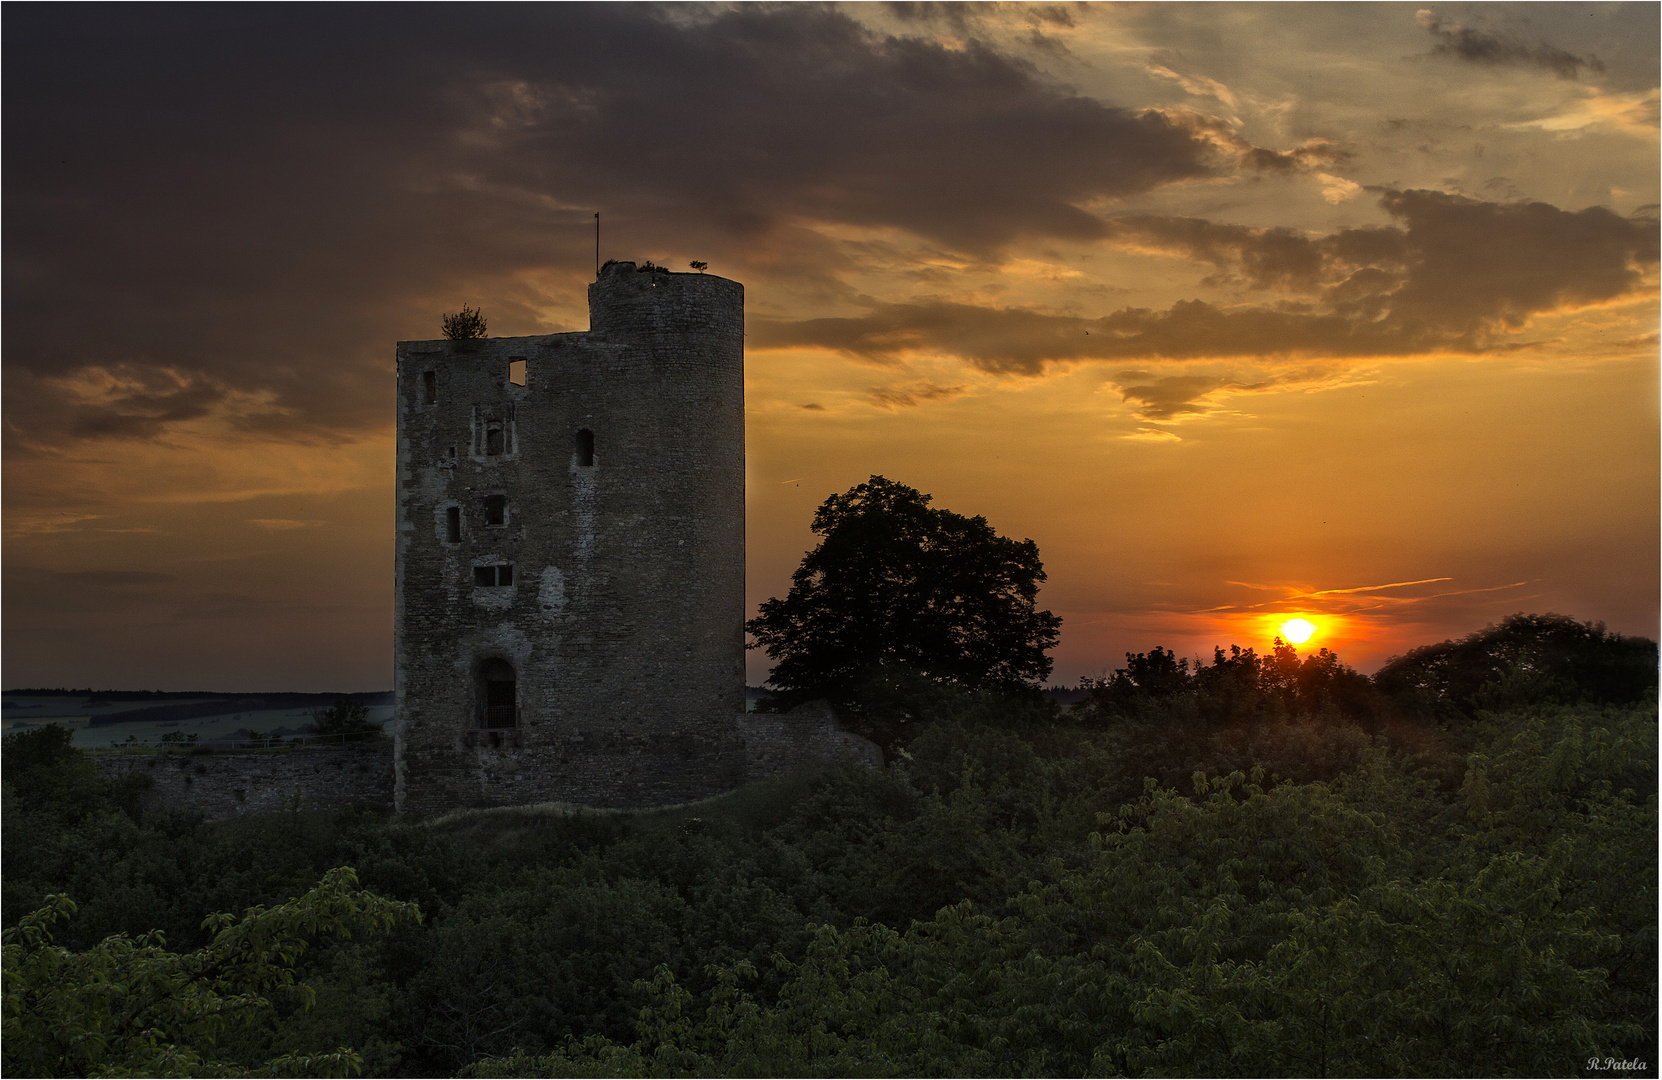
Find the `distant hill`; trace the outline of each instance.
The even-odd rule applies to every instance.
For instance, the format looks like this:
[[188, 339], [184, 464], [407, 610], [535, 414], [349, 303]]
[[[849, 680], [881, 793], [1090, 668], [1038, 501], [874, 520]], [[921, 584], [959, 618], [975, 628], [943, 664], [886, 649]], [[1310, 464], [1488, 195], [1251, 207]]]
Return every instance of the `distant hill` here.
[[14, 698], [61, 698], [78, 701], [79, 707], [93, 709], [134, 702], [158, 702], [150, 707], [126, 709], [93, 716], [88, 723], [92, 728], [116, 724], [185, 720], [230, 713], [269, 710], [293, 710], [327, 707], [344, 698], [368, 707], [391, 706], [394, 701], [394, 692], [324, 693], [283, 692], [263, 694], [237, 694], [198, 692], [59, 690], [28, 689], [4, 691], [0, 698], [8, 708], [20, 705]]

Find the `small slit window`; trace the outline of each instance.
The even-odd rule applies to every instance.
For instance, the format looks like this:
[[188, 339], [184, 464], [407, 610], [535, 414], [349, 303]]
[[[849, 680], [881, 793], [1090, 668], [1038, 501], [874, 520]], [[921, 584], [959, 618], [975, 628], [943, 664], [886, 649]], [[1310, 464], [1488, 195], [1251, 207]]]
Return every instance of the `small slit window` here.
[[437, 397], [436, 380], [436, 372], [430, 370], [423, 373], [423, 393], [424, 403], [428, 405], [436, 404]]
[[521, 386], [526, 385], [527, 360], [523, 358], [510, 358], [508, 380], [510, 384]]
[[474, 566], [474, 587], [496, 587], [513, 586], [513, 567], [510, 563], [490, 566]]
[[452, 506], [446, 510], [447, 541], [452, 544], [461, 543], [461, 512], [459, 507]]
[[594, 433], [588, 429], [582, 429], [576, 432], [575, 445], [576, 464], [581, 467], [592, 467], [594, 463], [594, 454], [595, 448]]
[[491, 495], [485, 499], [485, 517], [487, 526], [506, 526], [506, 516], [507, 500], [505, 495]]

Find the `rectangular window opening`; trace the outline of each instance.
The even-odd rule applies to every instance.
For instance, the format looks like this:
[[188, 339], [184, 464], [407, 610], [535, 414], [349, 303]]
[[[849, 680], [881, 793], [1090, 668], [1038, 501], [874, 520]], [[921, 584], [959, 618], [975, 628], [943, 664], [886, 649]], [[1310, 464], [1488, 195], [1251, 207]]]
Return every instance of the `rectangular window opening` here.
[[486, 446], [485, 451], [487, 455], [495, 456], [504, 454], [504, 435], [503, 428], [499, 425], [494, 425], [487, 428], [486, 435]]
[[595, 448], [593, 431], [588, 429], [581, 429], [576, 433], [575, 450], [577, 465], [581, 467], [592, 467], [594, 463], [594, 456]]
[[427, 371], [423, 373], [424, 400], [425, 404], [430, 405], [436, 404], [436, 371]]
[[478, 566], [474, 568], [474, 586], [479, 587], [505, 587], [513, 585], [513, 566], [508, 564], [489, 566]]
[[446, 514], [447, 538], [449, 543], [454, 544], [461, 542], [461, 513], [459, 507], [448, 507]]
[[510, 358], [508, 380], [511, 384], [521, 386], [526, 385], [527, 360], [523, 358]]
[[506, 495], [491, 495], [486, 498], [485, 503], [486, 524], [490, 526], [506, 526]]

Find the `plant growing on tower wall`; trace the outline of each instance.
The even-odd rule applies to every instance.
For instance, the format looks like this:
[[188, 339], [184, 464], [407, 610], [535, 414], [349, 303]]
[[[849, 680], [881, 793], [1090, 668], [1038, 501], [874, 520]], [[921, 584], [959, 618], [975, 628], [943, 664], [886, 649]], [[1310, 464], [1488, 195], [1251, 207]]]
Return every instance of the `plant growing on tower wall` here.
[[479, 310], [464, 305], [458, 313], [443, 315], [441, 326], [443, 336], [448, 339], [479, 339], [487, 336], [487, 322]]

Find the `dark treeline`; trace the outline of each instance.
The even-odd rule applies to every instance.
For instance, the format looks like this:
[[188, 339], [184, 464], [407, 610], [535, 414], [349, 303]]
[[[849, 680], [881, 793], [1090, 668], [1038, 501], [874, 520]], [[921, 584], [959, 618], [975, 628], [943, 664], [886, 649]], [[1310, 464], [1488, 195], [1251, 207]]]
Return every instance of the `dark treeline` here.
[[257, 708], [270, 709], [303, 707], [313, 705], [327, 705], [344, 698], [370, 706], [383, 706], [393, 704], [393, 691], [340, 693], [320, 692], [278, 692], [253, 694], [214, 692], [66, 689], [17, 689], [4, 691], [6, 697], [64, 697], [88, 699], [87, 704], [92, 706], [139, 701], [198, 701], [209, 698], [217, 701], [258, 702]]
[[[1161, 649], [1135, 655], [1065, 712], [1040, 695], [972, 690], [892, 671], [866, 679], [850, 722], [884, 743], [889, 766], [762, 782], [705, 804], [632, 814], [498, 809], [413, 825], [367, 811], [261, 815], [212, 824], [179, 812], [140, 813], [135, 791], [110, 786], [55, 727], [7, 736], [4, 757], [4, 923], [10, 928], [61, 893], [79, 908], [49, 928], [68, 959], [37, 962], [45, 946], [8, 931], [5, 1072], [48, 1076], [127, 1068], [164, 1072], [340, 1071], [350, 1046], [367, 1075], [1584, 1075], [1589, 1057], [1656, 1066], [1656, 645], [1555, 616], [1519, 616], [1473, 636], [1409, 652], [1369, 680], [1327, 653], [1224, 651], [1198, 668]], [[192, 1054], [127, 1058], [121, 1023], [105, 1021], [103, 1058], [76, 1057], [43, 980], [112, 935], [164, 931], [166, 945], [149, 958], [233, 987], [225, 924], [203, 925], [207, 913], [285, 904], [257, 917], [319, 931], [293, 970], [310, 995], [276, 988], [223, 1026], [146, 1021]], [[376, 931], [329, 937], [333, 923], [303, 914], [328, 901], [341, 919], [381, 917]], [[348, 866], [373, 897], [352, 899], [334, 868]]]

